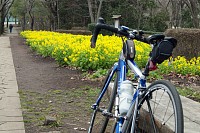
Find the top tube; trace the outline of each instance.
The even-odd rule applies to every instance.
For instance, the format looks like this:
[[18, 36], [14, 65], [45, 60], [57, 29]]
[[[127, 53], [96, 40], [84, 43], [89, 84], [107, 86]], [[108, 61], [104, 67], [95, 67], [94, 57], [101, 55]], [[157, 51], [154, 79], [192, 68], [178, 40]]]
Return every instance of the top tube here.
[[127, 63], [130, 68], [134, 73], [137, 77], [138, 75], [140, 79], [145, 79], [145, 77], [142, 72], [138, 67], [134, 61], [127, 60]]

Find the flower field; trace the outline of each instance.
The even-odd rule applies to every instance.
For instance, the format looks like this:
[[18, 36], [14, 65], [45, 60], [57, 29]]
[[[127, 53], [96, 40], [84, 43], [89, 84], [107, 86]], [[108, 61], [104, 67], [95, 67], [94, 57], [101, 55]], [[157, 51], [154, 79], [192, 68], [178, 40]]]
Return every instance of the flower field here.
[[[65, 65], [77, 67], [84, 70], [90, 70], [107, 69], [111, 67], [118, 59], [119, 54], [121, 51], [122, 43], [120, 38], [116, 36], [105, 36], [99, 35], [98, 37], [97, 44], [95, 49], [90, 48], [90, 42], [91, 36], [66, 34], [47, 31], [24, 31], [20, 33], [22, 37], [26, 39], [26, 43], [34, 50], [43, 56], [49, 56], [53, 58], [61, 65]], [[163, 73], [168, 73], [172, 71], [185, 75], [187, 74], [196, 75], [200, 75], [200, 57], [192, 59], [188, 61], [183, 57], [176, 57], [173, 61], [169, 67], [168, 60], [159, 65], [159, 71]], [[138, 41], [134, 41], [136, 48], [136, 55], [135, 60], [139, 67], [144, 67], [148, 58], [149, 53], [151, 49], [149, 45]]]

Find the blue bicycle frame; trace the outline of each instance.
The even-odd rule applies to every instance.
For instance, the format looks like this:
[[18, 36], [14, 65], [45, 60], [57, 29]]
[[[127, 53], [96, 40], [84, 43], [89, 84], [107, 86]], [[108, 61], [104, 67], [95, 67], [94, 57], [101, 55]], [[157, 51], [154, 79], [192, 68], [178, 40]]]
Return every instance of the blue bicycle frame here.
[[[138, 88], [146, 88], [146, 78], [133, 60], [125, 59], [123, 52], [121, 52], [118, 63], [115, 63], [113, 67], [112, 68], [111, 72], [106, 81], [101, 93], [96, 101], [95, 105], [94, 103], [93, 105], [93, 109], [96, 109], [100, 102], [102, 97], [103, 97], [114, 75], [114, 73], [117, 73], [117, 78], [118, 76], [117, 83], [117, 92], [121, 91], [120, 90], [120, 85], [122, 81], [126, 80], [127, 67], [128, 65], [130, 69], [135, 75], [139, 80], [138, 79], [138, 84], [137, 89], [133, 97], [130, 109], [128, 113], [127, 112], [127, 116], [130, 115], [131, 111], [135, 108], [134, 112], [135, 111], [133, 116], [135, 117], [137, 115], [135, 115], [137, 110], [136, 107], [137, 107], [138, 97], [140, 93], [140, 89]], [[115, 130], [116, 133], [122, 133], [122, 126], [125, 120], [127, 119], [124, 119], [126, 116], [125, 117], [119, 116], [118, 108], [119, 106], [119, 97], [117, 94], [115, 101], [115, 108], [116, 106], [115, 113], [115, 117], [118, 118], [117, 123]], [[133, 126], [132, 128], [134, 131], [134, 123], [133, 123], [132, 126]], [[136, 118], [132, 118], [134, 119]], [[125, 126], [124, 128], [126, 128]]]
[[[170, 37], [166, 37], [161, 34], [157, 34], [150, 36], [146, 39], [143, 35], [143, 31], [136, 31], [132, 30], [125, 26], [121, 26], [119, 29], [110, 25], [106, 24], [103, 18], [99, 18], [98, 22], [95, 27], [91, 40], [90, 48], [95, 48], [98, 35], [102, 29], [104, 29], [114, 33], [122, 38], [123, 45], [121, 54], [117, 63], [115, 63], [108, 75], [100, 94], [95, 104], [92, 105], [93, 110], [93, 114], [91, 120], [90, 126], [88, 132], [91, 133], [93, 127], [97, 112], [101, 112], [105, 118], [100, 129], [102, 133], [106, 130], [109, 121], [109, 118], [115, 118], [115, 124], [112, 130], [113, 132], [120, 133], [140, 131], [140, 118], [142, 118], [139, 114], [143, 113], [142, 111], [143, 107], [147, 108], [149, 113], [149, 118], [152, 125], [152, 130], [157, 133], [156, 122], [154, 118], [154, 113], [151, 108], [152, 108], [150, 102], [155, 103], [156, 99], [151, 100], [153, 96], [152, 92], [158, 93], [156, 92], [162, 91], [166, 92], [166, 96], [170, 98], [168, 103], [172, 103], [166, 108], [173, 108], [169, 118], [167, 120], [171, 119], [171, 115], [175, 118], [171, 121], [174, 123], [175, 127], [173, 127], [175, 133], [179, 130], [180, 133], [184, 132], [183, 131], [183, 116], [181, 102], [177, 92], [174, 86], [169, 82], [163, 80], [157, 81], [150, 85], [150, 89], [146, 90], [146, 78], [151, 70], [155, 70], [157, 68], [156, 65], [161, 63], [168, 58], [172, 53], [173, 48], [175, 47], [177, 43], [176, 39]], [[138, 81], [138, 85], [134, 85], [134, 93], [132, 97], [132, 101], [129, 109], [125, 116], [122, 116], [119, 111], [119, 105], [120, 101], [119, 97], [120, 93], [120, 89], [122, 82], [126, 80], [126, 74], [128, 69], [131, 70]], [[152, 49], [149, 55], [149, 59], [145, 67], [144, 71], [140, 70], [137, 65], [134, 61], [136, 51], [133, 39], [147, 43], [152, 45]], [[115, 78], [114, 87], [113, 87], [109, 103], [106, 110], [103, 104], [108, 101], [102, 98], [109, 87], [111, 81], [116, 74], [118, 78]], [[166, 47], [170, 46], [170, 49], [166, 51], [158, 56], [155, 57], [152, 55], [158, 52], [156, 48], [160, 48], [160, 44], [164, 45], [162, 49], [167, 49]], [[113, 115], [112, 111], [114, 105], [115, 111]], [[158, 122], [160, 120], [165, 123], [167, 122], [158, 118]], [[157, 130], [163, 130], [166, 128], [160, 128]], [[161, 58], [158, 60], [153, 58]], [[165, 102], [164, 96], [160, 98], [163, 98]], [[167, 43], [161, 43], [162, 41], [165, 42]], [[159, 117], [157, 113], [156, 117]], [[129, 96], [126, 98], [129, 99]], [[162, 56], [166, 54], [166, 56]], [[98, 124], [98, 122], [94, 124]], [[103, 105], [103, 107], [100, 106]]]

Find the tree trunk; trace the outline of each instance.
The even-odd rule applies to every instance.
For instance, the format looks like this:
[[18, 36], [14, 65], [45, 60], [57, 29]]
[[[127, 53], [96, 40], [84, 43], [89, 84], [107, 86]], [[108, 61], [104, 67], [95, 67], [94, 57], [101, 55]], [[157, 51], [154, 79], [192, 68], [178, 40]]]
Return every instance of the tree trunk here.
[[34, 28], [34, 14], [31, 14], [31, 11], [29, 11], [30, 21], [30, 28], [33, 32]]
[[92, 8], [92, 4], [91, 0], [87, 0], [88, 4], [89, 13], [90, 15], [91, 23], [95, 23], [93, 12]]
[[[2, 19], [2, 13], [0, 11], [0, 23], [1, 24], [3, 20]], [[3, 32], [3, 27], [0, 25], [0, 36]]]
[[178, 28], [176, 27], [180, 27], [181, 23], [181, 14], [182, 4], [182, 0], [179, 1], [175, 0], [171, 0], [171, 7], [172, 11], [170, 17], [171, 15], [171, 20], [170, 18], [171, 23], [171, 27]]
[[5, 9], [4, 8], [6, 7], [3, 7], [2, 11], [0, 13], [0, 35], [4, 33], [4, 29], [5, 15]]
[[192, 18], [193, 22], [193, 24], [195, 28], [199, 28], [199, 24], [198, 13], [199, 12], [198, 7], [198, 2], [194, 0], [191, 0], [191, 12], [193, 20]]
[[9, 17], [7, 15], [6, 19], [7, 18], [6, 26], [8, 29], [9, 23]]
[[25, 29], [26, 31], [26, 14], [24, 12], [21, 24], [23, 32]]
[[137, 17], [138, 15], [137, 24], [137, 29], [140, 29], [141, 22], [142, 14], [143, 14], [142, 5], [141, 6], [138, 0], [137, 3], [137, 7], [136, 5], [137, 9]]
[[33, 32], [34, 28], [34, 15], [31, 19], [31, 29]]
[[100, 17], [102, 4], [103, 0], [100, 0], [99, 6], [98, 6], [97, 19], [96, 17], [97, 21], [99, 17]]
[[184, 1], [190, 10], [191, 16], [192, 14], [192, 19], [194, 28], [199, 28], [199, 20], [198, 15], [199, 11], [198, 6], [199, 8], [199, 4], [198, 0], [184, 0]]

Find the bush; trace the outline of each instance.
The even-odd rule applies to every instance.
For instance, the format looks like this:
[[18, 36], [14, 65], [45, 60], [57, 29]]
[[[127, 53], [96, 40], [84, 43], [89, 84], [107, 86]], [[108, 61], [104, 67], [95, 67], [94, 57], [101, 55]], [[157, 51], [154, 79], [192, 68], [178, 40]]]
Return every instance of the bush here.
[[173, 53], [175, 57], [180, 56], [184, 56], [188, 59], [190, 59], [194, 57], [196, 57], [196, 58], [200, 56], [200, 45], [199, 47], [200, 41], [199, 37], [200, 35], [200, 29], [194, 29], [182, 28], [180, 29], [169, 29], [165, 31], [166, 36], [171, 36], [177, 39], [178, 42], [176, 48], [174, 49], [174, 53]]
[[89, 25], [88, 23], [88, 28], [93, 34], [94, 29], [96, 24], [95, 23], [91, 23]]
[[74, 35], [91, 35], [92, 33], [92, 32], [88, 30], [84, 27], [72, 27], [72, 29], [71, 30], [57, 29], [56, 32], [63, 33], [70, 33]]

